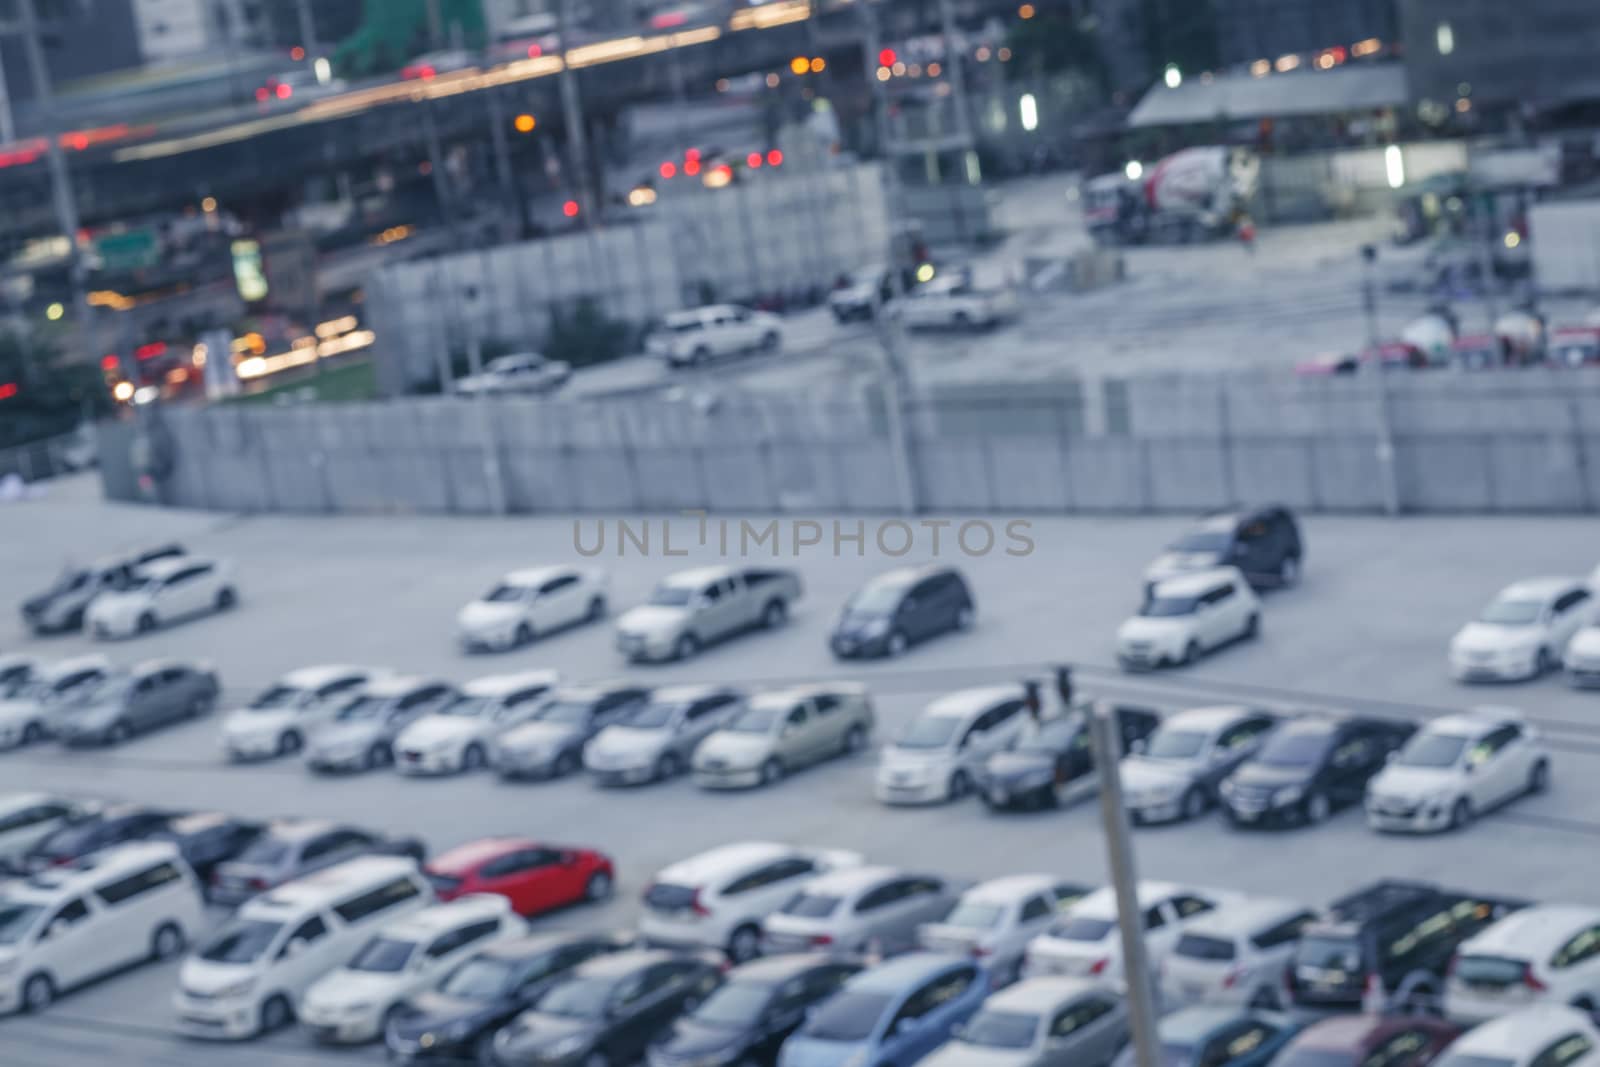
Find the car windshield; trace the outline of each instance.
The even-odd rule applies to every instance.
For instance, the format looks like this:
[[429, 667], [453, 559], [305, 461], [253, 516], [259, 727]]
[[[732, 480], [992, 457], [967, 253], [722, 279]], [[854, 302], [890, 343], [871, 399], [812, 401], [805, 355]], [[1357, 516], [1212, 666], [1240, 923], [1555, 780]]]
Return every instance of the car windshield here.
[[440, 984], [439, 991], [448, 996], [472, 1000], [488, 1000], [496, 998], [511, 988], [517, 976], [517, 968], [513, 962], [492, 958], [480, 957], [468, 960], [452, 971]]
[[1171, 551], [1183, 553], [1204, 554], [1221, 554], [1227, 550], [1232, 538], [1227, 532], [1214, 530], [1196, 530], [1185, 535], [1168, 547]]
[[437, 894], [444, 894], [452, 892], [460, 887], [464, 882], [464, 878], [425, 870], [424, 875], [432, 886]]
[[263, 956], [271, 947], [283, 927], [283, 923], [254, 920], [241, 920], [230, 925], [214, 940], [199, 953], [199, 958], [208, 962], [235, 964], [251, 963]]
[[1158, 729], [1151, 738], [1145, 755], [1153, 759], [1183, 761], [1196, 759], [1205, 747], [1208, 736], [1206, 732], [1178, 729], [1164, 729]]
[[1543, 608], [1543, 602], [1536, 600], [1505, 598], [1499, 598], [1489, 604], [1479, 616], [1479, 622], [1504, 626], [1520, 626], [1531, 625], [1539, 621]]
[[75, 591], [86, 586], [91, 578], [91, 574], [86, 570], [77, 570], [69, 569], [62, 573], [49, 591], [54, 594], [62, 594]]
[[853, 615], [879, 616], [891, 614], [898, 606], [905, 592], [906, 586], [898, 582], [870, 583], [855, 594], [847, 604], [846, 612]]
[[379, 718], [389, 699], [375, 696], [356, 696], [343, 706], [336, 715], [337, 721], [344, 722], [370, 721]]
[[43, 907], [35, 904], [0, 899], [0, 945], [18, 944], [31, 929], [43, 911]]
[[1266, 766], [1290, 768], [1306, 768], [1318, 766], [1329, 743], [1328, 735], [1321, 733], [1309, 733], [1288, 731], [1277, 733], [1269, 737], [1255, 758], [1255, 762]]
[[1098, 943], [1116, 928], [1116, 919], [1085, 916], [1067, 916], [1052, 927], [1049, 935], [1055, 939], [1088, 943]]
[[534, 720], [544, 722], [568, 725], [582, 725], [587, 723], [592, 712], [593, 705], [586, 702], [555, 700], [534, 716]]
[[1175, 617], [1191, 615], [1197, 610], [1198, 598], [1190, 596], [1152, 596], [1141, 605], [1139, 612], [1140, 617]]
[[864, 1040], [871, 1035], [892, 1001], [888, 994], [853, 990], [844, 990], [833, 996], [808, 1018], [801, 1030], [803, 1034], [819, 1040], [844, 1042]]
[[1025, 1049], [1031, 1046], [1039, 1026], [1039, 1017], [1033, 1014], [986, 1009], [979, 1012], [967, 1025], [960, 1039], [966, 1044], [986, 1048], [1009, 1049]]
[[271, 710], [291, 707], [301, 695], [299, 690], [289, 686], [275, 685], [258, 695], [249, 706], [253, 710]]
[[679, 607], [689, 605], [695, 591], [688, 587], [664, 584], [656, 587], [649, 600], [650, 605]]
[[1191, 932], [1183, 935], [1179, 940], [1173, 951], [1178, 956], [1196, 960], [1219, 962], [1233, 960], [1236, 953], [1234, 942], [1226, 938], [1205, 935]]
[[955, 716], [943, 715], [922, 715], [917, 718], [896, 742], [898, 747], [910, 749], [929, 749], [945, 747], [958, 735], [961, 725], [961, 719]]
[[439, 714], [459, 717], [470, 718], [480, 717], [488, 711], [493, 703], [488, 697], [458, 696], [442, 709]]
[[1018, 741], [1015, 747], [1017, 751], [1053, 754], [1067, 748], [1079, 735], [1080, 723], [1070, 718], [1048, 720], [1036, 732], [1022, 736]]
[[1443, 734], [1423, 734], [1404, 747], [1394, 761], [1398, 766], [1439, 769], [1448, 768], [1457, 764], [1467, 746], [1467, 738]]
[[804, 918], [823, 918], [833, 914], [841, 902], [841, 896], [806, 892], [802, 892], [790, 900], [781, 910], [783, 914]]
[[745, 708], [723, 728], [733, 731], [756, 734], [769, 734], [791, 709], [788, 705], [756, 704]]
[[669, 725], [683, 704], [675, 703], [662, 703], [652, 702], [647, 704], [626, 721], [627, 726], [645, 729], [660, 729]]
[[288, 858], [289, 848], [287, 844], [271, 837], [256, 838], [233, 862], [243, 865], [273, 867], [283, 863]]
[[940, 920], [940, 925], [973, 929], [991, 929], [998, 925], [1006, 913], [1006, 909], [1001, 905], [984, 902], [961, 900], [944, 919]]
[[557, 985], [544, 994], [537, 1003], [536, 1010], [541, 1013], [572, 1018], [596, 1019], [604, 1017], [616, 980], [611, 978], [577, 978]]
[[528, 590], [524, 587], [506, 584], [499, 584], [483, 598], [487, 602], [503, 603], [520, 601], [527, 596]]
[[696, 1022], [716, 1028], [743, 1029], [757, 1021], [771, 998], [773, 989], [769, 986], [745, 982], [733, 982], [719, 986], [691, 1016]]
[[414, 942], [376, 936], [366, 944], [347, 965], [349, 970], [373, 973], [397, 973], [404, 968], [418, 946]]

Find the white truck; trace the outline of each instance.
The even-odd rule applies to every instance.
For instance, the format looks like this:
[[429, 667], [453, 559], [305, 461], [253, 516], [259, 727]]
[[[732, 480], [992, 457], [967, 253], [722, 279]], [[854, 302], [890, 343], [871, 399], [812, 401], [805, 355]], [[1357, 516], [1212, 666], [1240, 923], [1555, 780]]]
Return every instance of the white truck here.
[[631, 661], [654, 661], [689, 658], [706, 646], [754, 628], [777, 628], [787, 620], [791, 606], [803, 593], [798, 574], [786, 569], [715, 566], [679, 572], [659, 583], [648, 602], [625, 613], [616, 624], [617, 648]]

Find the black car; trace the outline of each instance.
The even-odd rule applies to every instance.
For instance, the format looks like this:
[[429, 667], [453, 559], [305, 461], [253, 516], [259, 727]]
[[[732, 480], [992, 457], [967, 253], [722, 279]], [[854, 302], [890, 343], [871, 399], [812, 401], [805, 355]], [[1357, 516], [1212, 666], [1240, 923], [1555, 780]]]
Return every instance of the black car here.
[[88, 566], [68, 566], [46, 591], [25, 601], [21, 608], [25, 625], [36, 634], [71, 631], [82, 628], [86, 608], [91, 600], [101, 592], [123, 590], [133, 585], [139, 568], [152, 562], [184, 555], [184, 549], [176, 544], [165, 544], [124, 556], [106, 559]]
[[1238, 568], [1255, 588], [1295, 585], [1303, 571], [1305, 548], [1297, 522], [1289, 509], [1274, 506], [1208, 515], [1165, 550], [1145, 571], [1145, 586], [1147, 594], [1157, 581], [1183, 573], [1226, 566]]
[[859, 590], [846, 605], [830, 637], [830, 648], [840, 658], [897, 656], [912, 645], [950, 631], [968, 629], [975, 621], [975, 603], [964, 577], [952, 567], [901, 568], [876, 577]]
[[1416, 1013], [1437, 1012], [1450, 960], [1459, 944], [1525, 903], [1444, 889], [1427, 883], [1385, 879], [1333, 902], [1320, 919], [1303, 927], [1286, 977], [1294, 1004], [1304, 1008]]
[[33, 846], [26, 854], [24, 864], [29, 870], [39, 870], [72, 862], [99, 850], [126, 843], [151, 839], [167, 829], [177, 816], [171, 811], [135, 805], [123, 805], [106, 808], [87, 818], [60, 828]]
[[[1076, 711], [1043, 721], [1037, 728], [1024, 731], [1011, 746], [988, 757], [978, 783], [986, 805], [992, 810], [1050, 807], [1086, 794], [1097, 788], [1087, 716], [1082, 711]], [[1154, 732], [1160, 721], [1160, 714], [1148, 709], [1120, 706], [1114, 709], [1123, 751], [1127, 751]]]
[[1287, 721], [1265, 741], [1260, 749], [1219, 786], [1220, 803], [1234, 826], [1319, 823], [1335, 810], [1363, 801], [1367, 783], [1416, 730], [1416, 725], [1392, 720], [1309, 716]]
[[752, 961], [726, 974], [724, 983], [698, 1007], [678, 1020], [666, 1036], [649, 1049], [648, 1067], [696, 1067], [707, 1063], [753, 1065], [774, 1065], [782, 1042], [802, 1023], [808, 1010], [836, 992], [846, 980], [861, 970], [860, 965], [807, 954], [790, 954]]
[[700, 957], [657, 950], [630, 950], [589, 960], [543, 994], [531, 1010], [524, 1012], [499, 1032], [493, 1043], [493, 1059], [503, 1067], [561, 1067], [602, 1063], [618, 1067], [639, 1061], [649, 1047], [680, 1015], [695, 1008], [720, 985], [721, 973], [717, 965]]
[[390, 1016], [385, 1038], [389, 1053], [400, 1059], [441, 1059], [488, 1064], [495, 1031], [531, 1005], [576, 966], [621, 947], [616, 941], [588, 934], [553, 933], [495, 943], [456, 967], [433, 990], [408, 998]]
[[172, 841], [202, 882], [208, 882], [219, 864], [234, 859], [263, 834], [264, 824], [244, 820], [218, 813], [198, 813], [176, 817], [152, 836], [156, 839]]

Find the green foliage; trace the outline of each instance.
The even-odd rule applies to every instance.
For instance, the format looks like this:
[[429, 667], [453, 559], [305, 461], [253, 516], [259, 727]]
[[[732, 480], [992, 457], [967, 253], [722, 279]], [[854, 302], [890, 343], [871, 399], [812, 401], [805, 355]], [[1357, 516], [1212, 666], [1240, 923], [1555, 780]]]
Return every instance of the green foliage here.
[[341, 403], [370, 401], [376, 397], [376, 380], [374, 367], [370, 360], [361, 360], [325, 369], [314, 376], [300, 378], [266, 390], [233, 398], [228, 402], [250, 405], [267, 405], [279, 403], [285, 398], [290, 402]]
[[62, 365], [62, 351], [47, 338], [35, 334], [31, 339], [10, 331], [0, 333], [0, 387], [15, 385], [15, 394], [0, 400], [0, 447], [7, 447], [69, 432], [83, 419], [108, 412], [110, 403], [101, 373], [94, 365]]
[[[340, 44], [333, 57], [334, 66], [343, 74], [357, 76], [385, 73], [400, 69], [409, 58], [430, 50], [429, 0], [366, 0], [363, 22], [359, 30]], [[486, 29], [481, 0], [438, 0], [445, 46], [452, 42], [455, 27], [459, 27], [460, 38], [467, 47], [481, 47], [485, 44]]]
[[575, 368], [605, 362], [619, 358], [628, 352], [632, 339], [632, 330], [626, 322], [608, 317], [594, 301], [585, 298], [569, 311], [556, 310], [553, 314], [551, 328], [542, 351], [547, 358], [565, 361]]
[[1007, 45], [1013, 53], [1013, 61], [1022, 72], [1049, 74], [1075, 72], [1084, 76], [1103, 94], [1109, 83], [1109, 72], [1097, 38], [1069, 14], [1041, 14], [1031, 19], [1015, 22], [1008, 33]]

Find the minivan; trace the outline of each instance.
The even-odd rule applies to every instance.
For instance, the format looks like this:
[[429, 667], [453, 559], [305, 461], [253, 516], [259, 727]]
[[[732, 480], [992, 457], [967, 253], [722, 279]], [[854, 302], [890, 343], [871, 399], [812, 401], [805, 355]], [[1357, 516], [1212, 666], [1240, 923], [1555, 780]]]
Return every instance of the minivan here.
[[959, 571], [948, 567], [932, 567], [896, 569], [872, 579], [845, 604], [830, 637], [830, 647], [837, 658], [896, 657], [913, 645], [947, 632], [969, 629], [975, 621], [975, 604], [969, 586]]

